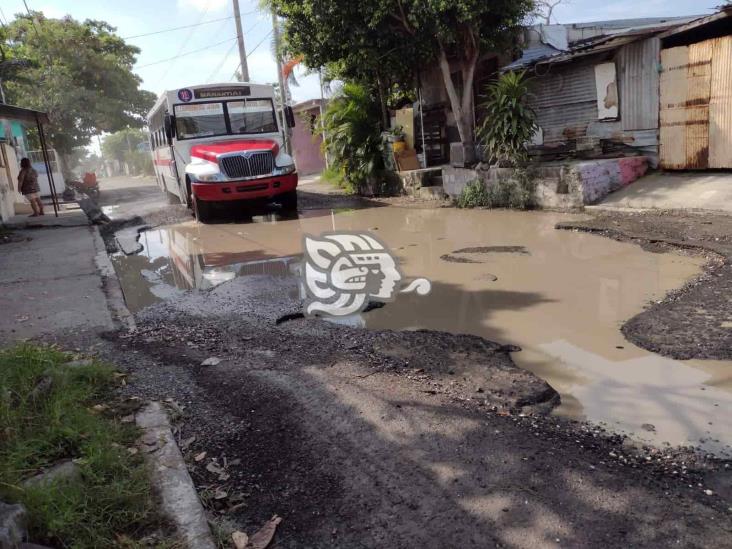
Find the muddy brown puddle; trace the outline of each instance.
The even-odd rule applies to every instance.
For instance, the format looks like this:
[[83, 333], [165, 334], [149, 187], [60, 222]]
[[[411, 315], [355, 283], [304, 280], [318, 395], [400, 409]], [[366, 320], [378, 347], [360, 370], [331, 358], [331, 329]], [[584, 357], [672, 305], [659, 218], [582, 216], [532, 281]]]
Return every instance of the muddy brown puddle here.
[[478, 335], [497, 342], [516, 344], [524, 350], [512, 355], [516, 363], [544, 378], [562, 394], [562, 403], [555, 414], [603, 423], [613, 430], [628, 432], [639, 440], [672, 445], [693, 444], [720, 455], [730, 453], [732, 441], [732, 396], [732, 361], [678, 361], [652, 354], [626, 341], [618, 328], [652, 300], [658, 300], [700, 272], [704, 259], [672, 253], [654, 254], [632, 244], [616, 242], [596, 235], [554, 230], [555, 223], [578, 217], [566, 214], [385, 207], [343, 211], [317, 210], [304, 212], [298, 219], [279, 220], [273, 215], [257, 217], [247, 224], [202, 225], [191, 222], [142, 233], [140, 241], [145, 249], [138, 255], [112, 257], [132, 312], [192, 288], [210, 288], [239, 276], [258, 274], [293, 276], [300, 259], [303, 234], [317, 235], [337, 230], [374, 232], [398, 257], [407, 278], [426, 277], [433, 283], [430, 296], [402, 295], [394, 303], [349, 320], [368, 328], [403, 330], [422, 328]]

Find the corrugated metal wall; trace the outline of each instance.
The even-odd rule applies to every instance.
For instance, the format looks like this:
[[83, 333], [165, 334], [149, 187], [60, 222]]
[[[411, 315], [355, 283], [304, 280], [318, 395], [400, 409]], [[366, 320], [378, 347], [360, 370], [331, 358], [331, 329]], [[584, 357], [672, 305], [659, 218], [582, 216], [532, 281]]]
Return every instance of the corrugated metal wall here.
[[570, 64], [540, 69], [549, 70], [548, 74], [536, 77], [532, 89], [534, 96], [530, 103], [537, 113], [538, 124], [543, 129], [544, 144], [551, 144], [586, 136], [588, 124], [598, 119], [594, 65], [590, 64]]
[[661, 79], [661, 165], [667, 169], [732, 168], [732, 35], [662, 50], [661, 57], [664, 70]]
[[662, 50], [661, 55], [663, 70], [660, 81], [660, 149], [661, 165], [666, 169], [683, 169], [686, 161], [686, 145], [685, 134], [686, 116], [685, 107], [687, 102], [688, 88], [688, 80], [687, 76], [689, 60], [689, 49], [687, 45]]
[[619, 80], [621, 121], [623, 130], [645, 130], [658, 128], [659, 102], [659, 74], [657, 68], [659, 60], [660, 40], [655, 37], [622, 47], [618, 52], [617, 61]]
[[709, 140], [710, 144], [709, 157], [709, 168], [732, 168], [732, 36], [726, 36], [714, 40], [710, 107], [709, 105], [710, 131]]
[[712, 41], [704, 41], [689, 45], [689, 63], [687, 71], [688, 89], [687, 93], [686, 114], [686, 168], [708, 168], [709, 148], [709, 103], [711, 95], [712, 55]]

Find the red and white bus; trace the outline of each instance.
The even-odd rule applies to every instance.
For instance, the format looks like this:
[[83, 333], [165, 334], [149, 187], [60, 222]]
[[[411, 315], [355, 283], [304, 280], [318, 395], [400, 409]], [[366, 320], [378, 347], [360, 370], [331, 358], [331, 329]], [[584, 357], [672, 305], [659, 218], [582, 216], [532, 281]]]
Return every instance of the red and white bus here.
[[[156, 178], [161, 189], [178, 197], [180, 201], [193, 209], [199, 222], [212, 220], [214, 203], [240, 200], [269, 199], [280, 202], [286, 210], [296, 210], [298, 177], [293, 158], [283, 150], [283, 131], [275, 107], [273, 86], [242, 83], [227, 83], [188, 87], [163, 93], [148, 116]], [[288, 128], [294, 126], [294, 116], [289, 107], [284, 110]]]

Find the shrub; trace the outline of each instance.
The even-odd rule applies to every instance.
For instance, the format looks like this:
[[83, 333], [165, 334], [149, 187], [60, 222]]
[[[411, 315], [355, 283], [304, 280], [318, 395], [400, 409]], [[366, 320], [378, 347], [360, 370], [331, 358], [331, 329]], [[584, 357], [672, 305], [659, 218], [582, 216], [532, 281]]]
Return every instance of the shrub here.
[[485, 113], [483, 124], [478, 128], [478, 136], [483, 147], [486, 159], [502, 164], [517, 165], [527, 160], [528, 156], [527, 146], [537, 129], [535, 112], [528, 106], [530, 80], [524, 72], [520, 73], [508, 72], [489, 85], [486, 91], [486, 99], [481, 106]]
[[322, 172], [320, 177], [322, 181], [344, 190], [350, 194], [354, 194], [357, 192], [357, 188], [345, 176], [344, 170], [332, 164]]
[[533, 209], [536, 205], [535, 195], [536, 189], [536, 184], [533, 174], [527, 169], [516, 169], [511, 177], [502, 178], [487, 188], [479, 179], [468, 183], [457, 200], [457, 207], [462, 208], [507, 208], [524, 210]]
[[460, 208], [470, 208], [491, 207], [491, 197], [490, 192], [481, 180], [475, 180], [468, 183], [462, 191], [457, 200], [457, 206]]
[[489, 190], [490, 200], [490, 207], [495, 208], [508, 208], [524, 210], [533, 209], [536, 205], [535, 195], [536, 189], [536, 183], [532, 174], [527, 169], [516, 169], [511, 177], [503, 178], [499, 179]]
[[329, 154], [334, 166], [353, 189], [357, 189], [376, 176], [383, 167], [379, 104], [366, 87], [353, 83], [346, 83], [338, 94], [330, 101], [321, 121], [325, 131], [324, 148]]

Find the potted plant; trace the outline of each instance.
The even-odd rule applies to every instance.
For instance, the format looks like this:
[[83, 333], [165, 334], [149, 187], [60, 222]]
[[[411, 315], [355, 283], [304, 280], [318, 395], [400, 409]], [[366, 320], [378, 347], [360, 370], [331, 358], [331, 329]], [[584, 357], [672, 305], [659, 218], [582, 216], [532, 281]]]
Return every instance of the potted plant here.
[[406, 145], [404, 132], [402, 126], [396, 126], [385, 133], [385, 137], [387, 142], [391, 143], [393, 152], [400, 152], [406, 149]]

